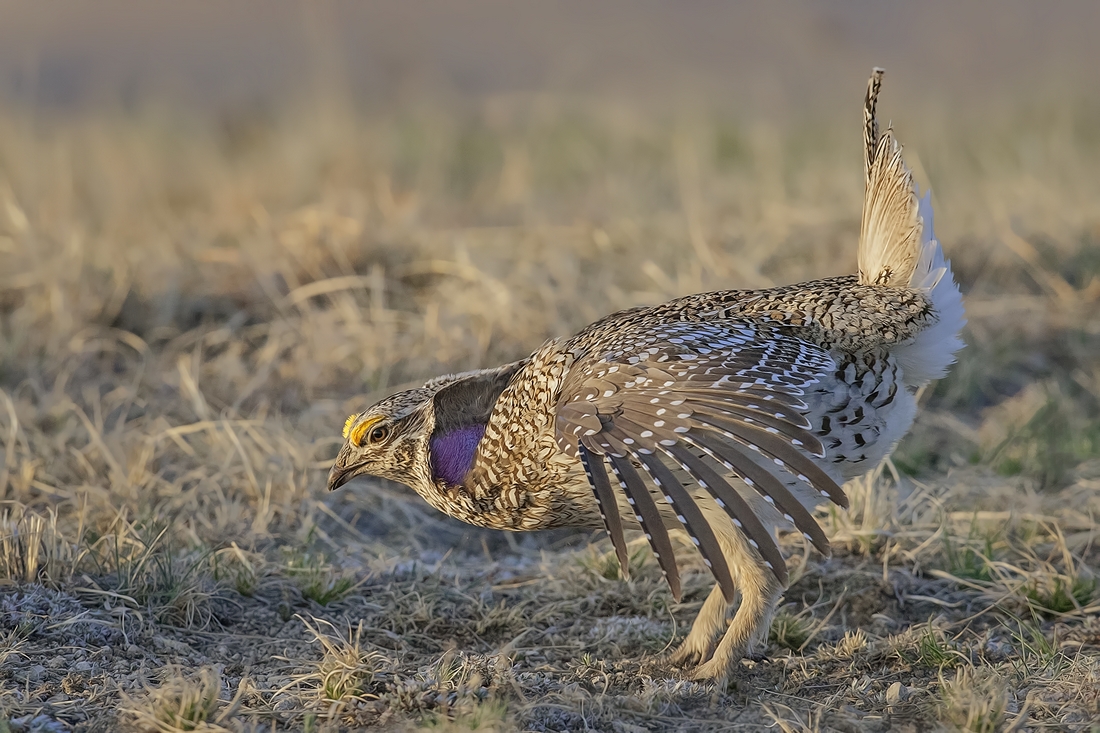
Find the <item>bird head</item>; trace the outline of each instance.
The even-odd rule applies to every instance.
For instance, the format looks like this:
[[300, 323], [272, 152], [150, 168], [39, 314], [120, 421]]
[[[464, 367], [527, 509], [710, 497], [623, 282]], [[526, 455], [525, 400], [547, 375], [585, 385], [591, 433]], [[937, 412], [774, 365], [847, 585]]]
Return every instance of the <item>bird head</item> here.
[[526, 360], [496, 368], [443, 376], [430, 381], [420, 388], [399, 392], [386, 398], [362, 413], [354, 414], [347, 419], [343, 430], [344, 443], [329, 474], [328, 488], [333, 491], [359, 475], [373, 475], [403, 483], [425, 497], [433, 493], [439, 483], [451, 486], [461, 483], [473, 464], [476, 449], [497, 399]]
[[428, 442], [434, 426], [432, 400], [435, 390], [419, 388], [399, 392], [384, 399], [363, 412], [347, 417], [343, 431], [344, 442], [329, 475], [328, 488], [333, 491], [359, 475], [373, 475], [399, 482], [416, 489], [431, 481], [431, 470], [428, 454]]

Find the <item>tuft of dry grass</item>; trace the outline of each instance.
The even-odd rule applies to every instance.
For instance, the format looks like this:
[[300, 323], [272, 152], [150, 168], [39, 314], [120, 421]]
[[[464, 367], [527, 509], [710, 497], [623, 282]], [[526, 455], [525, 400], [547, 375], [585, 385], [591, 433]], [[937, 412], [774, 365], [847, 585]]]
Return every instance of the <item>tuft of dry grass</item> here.
[[365, 651], [362, 647], [363, 626], [361, 621], [353, 634], [350, 630], [345, 634], [339, 633], [331, 622], [323, 619], [313, 619], [313, 623], [301, 618], [302, 623], [322, 648], [322, 657], [317, 663], [316, 671], [297, 677], [294, 684], [313, 689], [319, 702], [329, 708], [323, 712], [330, 718], [336, 717], [343, 706], [377, 696], [371, 694], [369, 688], [378, 674], [387, 664], [386, 658], [377, 652]]
[[143, 696], [125, 700], [122, 710], [131, 717], [136, 729], [158, 733], [223, 733], [232, 730], [224, 725], [234, 715], [237, 700], [228, 701], [223, 699], [223, 677], [216, 668], [206, 667], [192, 674], [186, 674], [176, 667], [166, 670], [165, 679], [159, 686], [149, 689]]
[[1005, 680], [994, 672], [959, 669], [953, 678], [942, 682], [942, 696], [940, 720], [951, 730], [973, 733], [992, 733], [1003, 730], [1008, 702]]
[[58, 518], [55, 510], [48, 511], [45, 515], [28, 511], [24, 505], [16, 504], [0, 511], [0, 581], [10, 581], [20, 583], [31, 583], [38, 582], [56, 585], [70, 578], [81, 543], [79, 537], [75, 543], [70, 543], [58, 528]]
[[780, 126], [703, 111], [662, 118], [587, 100], [492, 99], [482, 107], [403, 107], [381, 115], [279, 108], [233, 124], [150, 109], [53, 117], [6, 108], [0, 115], [0, 683], [0, 720], [10, 728], [64, 724], [78, 730], [336, 730], [360, 727], [450, 730], [711, 730], [772, 725], [784, 730], [1039, 727], [1085, 730], [1099, 716], [1096, 517], [1100, 511], [1100, 179], [1096, 105], [1068, 96], [1040, 111], [1021, 103], [972, 127], [932, 108], [898, 125], [921, 177], [934, 184], [938, 231], [968, 297], [967, 347], [949, 376], [924, 392], [916, 426], [884, 467], [847, 486], [852, 508], [822, 513], [836, 552], [827, 560], [786, 536], [792, 580], [762, 659], [743, 663], [723, 689], [682, 681], [661, 655], [681, 638], [711, 587], [705, 565], [685, 547], [682, 604], [674, 603], [642, 539], [625, 580], [603, 535], [507, 535], [456, 524], [392, 484], [364, 480], [330, 496], [319, 493], [345, 417], [393, 388], [436, 374], [507, 361], [614, 310], [700, 290], [777, 284], [852, 271], [862, 192], [858, 128], [825, 112]]
[[807, 714], [803, 714], [785, 705], [779, 704], [768, 704], [763, 707], [765, 716], [769, 723], [783, 733], [817, 733], [822, 730], [821, 725], [821, 715], [819, 711], [814, 711]]

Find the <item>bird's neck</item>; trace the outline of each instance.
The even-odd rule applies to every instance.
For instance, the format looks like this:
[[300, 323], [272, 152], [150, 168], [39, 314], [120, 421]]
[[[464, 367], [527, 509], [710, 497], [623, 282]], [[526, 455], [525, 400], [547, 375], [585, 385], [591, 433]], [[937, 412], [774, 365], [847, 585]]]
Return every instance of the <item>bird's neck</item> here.
[[455, 429], [443, 434], [433, 435], [430, 441], [430, 452], [432, 475], [433, 480], [442, 482], [449, 486], [457, 486], [462, 484], [473, 465], [477, 446], [485, 431], [485, 424], [475, 424]]

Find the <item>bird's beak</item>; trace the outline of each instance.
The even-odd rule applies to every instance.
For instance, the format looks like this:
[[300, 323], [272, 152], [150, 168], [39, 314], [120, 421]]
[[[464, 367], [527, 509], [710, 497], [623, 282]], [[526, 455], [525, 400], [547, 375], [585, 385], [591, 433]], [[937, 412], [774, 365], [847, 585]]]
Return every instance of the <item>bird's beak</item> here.
[[338, 462], [333, 465], [330, 471], [328, 479], [328, 490], [333, 491], [339, 488], [348, 482], [354, 475], [354, 469]]
[[349, 454], [346, 446], [341, 451], [330, 470], [328, 481], [328, 490], [333, 491], [339, 488], [356, 476], [359, 465], [349, 465]]

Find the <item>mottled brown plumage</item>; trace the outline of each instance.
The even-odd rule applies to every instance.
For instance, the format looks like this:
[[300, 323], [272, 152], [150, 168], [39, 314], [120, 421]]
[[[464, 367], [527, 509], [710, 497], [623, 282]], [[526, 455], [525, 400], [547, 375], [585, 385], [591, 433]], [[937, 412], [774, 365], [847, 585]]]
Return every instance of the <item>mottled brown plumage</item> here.
[[[774, 533], [782, 529], [797, 529], [824, 554], [830, 544], [810, 512], [825, 500], [846, 506], [842, 483], [877, 466], [908, 428], [916, 411], [915, 390], [943, 374], [961, 345], [962, 300], [933, 234], [929, 198], [920, 199], [890, 129], [880, 135], [874, 113], [882, 70], [874, 71], [865, 103], [866, 195], [859, 253], [860, 274], [765, 290], [712, 292], [612, 314], [567, 339], [548, 342], [526, 359], [499, 368], [439, 377], [421, 388], [397, 393], [347, 421], [344, 445], [329, 476], [330, 489], [364, 473], [406, 483], [438, 510], [478, 526], [521, 531], [563, 527], [605, 527], [626, 571], [626, 530], [643, 529], [677, 600], [681, 586], [669, 531], [686, 531], [718, 582], [673, 661], [698, 663], [697, 678], [724, 678], [731, 664], [764, 640], [788, 573]], [[727, 627], [727, 613], [739, 596], [737, 612]]]

